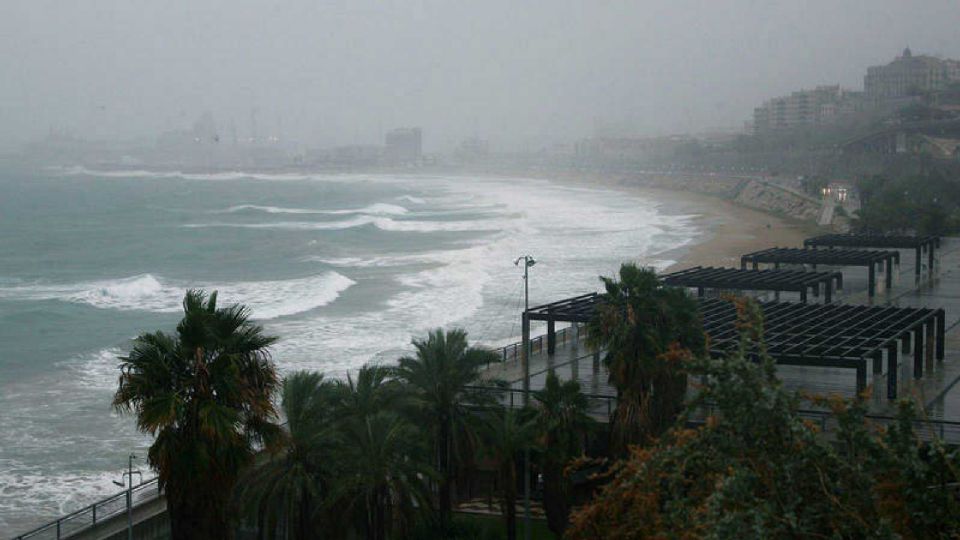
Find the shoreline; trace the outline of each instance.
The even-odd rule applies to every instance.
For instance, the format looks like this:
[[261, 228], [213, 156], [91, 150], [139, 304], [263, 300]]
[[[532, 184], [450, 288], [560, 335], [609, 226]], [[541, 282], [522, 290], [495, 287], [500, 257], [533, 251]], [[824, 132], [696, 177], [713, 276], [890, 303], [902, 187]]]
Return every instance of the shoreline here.
[[[670, 215], [696, 214], [694, 221], [700, 235], [688, 244], [657, 254], [658, 258], [676, 261], [662, 271], [669, 272], [700, 266], [739, 267], [739, 257], [746, 253], [772, 247], [801, 247], [804, 239], [822, 231], [815, 223], [780, 215], [773, 212], [746, 206], [722, 196], [683, 189], [643, 186], [631, 174], [617, 173], [577, 172], [569, 170], [541, 171], [520, 170], [516, 171], [493, 171], [453, 169], [397, 170], [389, 167], [351, 170], [332, 169], [328, 170], [297, 167], [282, 167], [243, 171], [252, 174], [380, 174], [475, 175], [498, 178], [535, 178], [570, 187], [603, 189], [651, 199]], [[222, 174], [236, 169], [214, 167], [204, 170], [202, 174]], [[166, 167], [149, 169], [162, 172]], [[713, 179], [704, 177], [705, 183]], [[186, 174], [185, 169], [175, 169]]]
[[804, 239], [814, 235], [818, 230], [817, 224], [784, 217], [738, 204], [722, 197], [682, 190], [672, 190], [647, 187], [633, 183], [626, 179], [602, 175], [555, 174], [542, 176], [558, 184], [574, 187], [604, 189], [651, 199], [660, 205], [660, 210], [673, 215], [694, 214], [693, 223], [698, 230], [701, 238], [694, 238], [691, 243], [657, 254], [657, 258], [676, 261], [660, 273], [666, 273], [697, 266], [707, 266], [739, 268], [740, 256], [747, 253], [773, 247], [801, 247]]

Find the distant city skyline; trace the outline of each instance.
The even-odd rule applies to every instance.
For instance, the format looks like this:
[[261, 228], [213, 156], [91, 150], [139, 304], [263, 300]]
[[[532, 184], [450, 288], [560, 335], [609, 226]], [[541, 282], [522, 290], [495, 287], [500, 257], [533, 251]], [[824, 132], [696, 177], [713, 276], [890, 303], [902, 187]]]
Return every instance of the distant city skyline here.
[[719, 126], [740, 127], [762, 100], [827, 83], [860, 90], [867, 66], [886, 64], [908, 45], [915, 53], [960, 58], [956, 29], [960, 24], [960, 8], [955, 1], [931, 0], [919, 7], [896, 1], [780, 3], [739, 0], [718, 5], [689, 1], [605, 5], [583, 2], [486, 3], [481, 5], [444, 2], [289, 2], [272, 4], [199, 0], [175, 5], [113, 1], [90, 5], [43, 1], [7, 4], [0, 22], [0, 144], [17, 144], [46, 134], [52, 128], [95, 139], [155, 138], [164, 131], [187, 129], [206, 111], [222, 126], [243, 136], [255, 129], [318, 147], [381, 142], [386, 131], [398, 126], [423, 126], [423, 152], [451, 151], [472, 135], [488, 140], [493, 149], [530, 149], [593, 134], [598, 123], [626, 126], [638, 135], [689, 133]]

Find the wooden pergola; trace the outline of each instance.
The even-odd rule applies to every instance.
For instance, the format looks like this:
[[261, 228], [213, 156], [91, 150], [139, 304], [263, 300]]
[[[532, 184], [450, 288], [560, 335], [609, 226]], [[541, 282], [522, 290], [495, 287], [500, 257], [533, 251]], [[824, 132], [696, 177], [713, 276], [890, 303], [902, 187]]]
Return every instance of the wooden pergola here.
[[827, 234], [806, 239], [803, 246], [812, 248], [825, 247], [830, 248], [841, 247], [911, 249], [915, 249], [915, 277], [918, 282], [921, 275], [921, 267], [922, 255], [925, 251], [928, 256], [928, 269], [929, 275], [933, 275], [935, 251], [940, 245], [940, 238], [935, 236], [885, 235], [858, 234]]
[[[914, 378], [922, 378], [924, 369], [924, 360], [944, 359], [945, 311], [940, 309], [834, 304], [808, 304], [789, 302], [765, 302], [760, 304], [764, 317], [764, 338], [768, 353], [778, 364], [821, 367], [847, 368], [856, 370], [856, 385], [858, 393], [866, 387], [867, 368], [871, 363], [874, 374], [882, 373], [884, 357], [887, 362], [887, 397], [892, 400], [897, 397], [898, 352], [909, 353], [912, 344]], [[555, 322], [584, 323], [590, 321], [599, 305], [604, 301], [601, 294], [590, 293], [535, 307], [523, 314], [524, 343], [529, 342], [529, 325], [532, 320], [547, 321], [547, 352], [552, 355], [555, 350]], [[713, 299], [698, 299], [705, 332], [710, 336], [710, 354], [717, 357], [729, 354], [739, 345], [736, 308], [731, 301]], [[530, 373], [525, 362], [525, 377]]]
[[696, 288], [698, 297], [703, 297], [706, 289], [728, 290], [773, 291], [779, 296], [779, 292], [798, 292], [802, 303], [806, 303], [810, 290], [814, 297], [818, 297], [823, 289], [825, 302], [830, 304], [834, 290], [842, 289], [842, 273], [837, 271], [833, 272], [811, 272], [791, 270], [754, 270], [730, 268], [696, 267], [659, 276], [664, 285]]
[[885, 263], [885, 270], [886, 286], [888, 290], [892, 287], [893, 265], [899, 265], [900, 255], [898, 251], [880, 251], [849, 249], [826, 249], [784, 248], [777, 247], [746, 254], [741, 257], [741, 268], [745, 270], [750, 263], [755, 270], [762, 264], [772, 264], [776, 269], [782, 264], [795, 264], [810, 265], [815, 270], [817, 265], [856, 266], [868, 267], [868, 293], [871, 298], [875, 296], [876, 288], [876, 271], [878, 266], [882, 269]]

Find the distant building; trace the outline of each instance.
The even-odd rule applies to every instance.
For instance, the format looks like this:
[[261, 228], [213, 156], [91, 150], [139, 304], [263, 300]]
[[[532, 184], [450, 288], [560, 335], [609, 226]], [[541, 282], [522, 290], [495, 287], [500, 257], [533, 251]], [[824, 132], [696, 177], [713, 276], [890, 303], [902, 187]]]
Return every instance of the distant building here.
[[476, 136], [472, 136], [463, 140], [455, 152], [455, 156], [462, 161], [475, 161], [487, 159], [490, 155], [489, 142]]
[[394, 129], [388, 132], [385, 137], [385, 146], [384, 153], [387, 160], [394, 163], [407, 163], [418, 162], [422, 156], [422, 130], [418, 127], [413, 128], [400, 128]]
[[332, 162], [337, 165], [344, 166], [370, 166], [379, 164], [382, 153], [382, 148], [375, 145], [350, 145], [337, 147], [333, 149]]
[[951, 82], [960, 81], [960, 61], [938, 58], [924, 55], [914, 56], [909, 48], [905, 48], [903, 54], [884, 66], [870, 66], [864, 79], [864, 88], [867, 99], [878, 100], [903, 97], [942, 90]]
[[574, 156], [580, 161], [584, 163], [610, 164], [615, 163], [637, 163], [674, 156], [679, 150], [690, 145], [699, 143], [696, 139], [685, 136], [667, 136], [665, 137], [608, 138], [589, 138], [578, 141], [573, 148]]
[[844, 90], [838, 85], [819, 86], [812, 90], [802, 90], [794, 92], [787, 96], [770, 99], [754, 110], [753, 129], [756, 134], [830, 122], [853, 108], [856, 94]]

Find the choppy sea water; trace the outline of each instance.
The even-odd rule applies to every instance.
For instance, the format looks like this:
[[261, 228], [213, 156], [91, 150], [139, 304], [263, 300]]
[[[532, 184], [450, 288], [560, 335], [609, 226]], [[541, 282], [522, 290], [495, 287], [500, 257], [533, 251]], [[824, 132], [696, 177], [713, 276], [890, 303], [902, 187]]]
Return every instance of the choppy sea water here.
[[695, 241], [701, 233], [692, 215], [679, 213], [650, 198], [601, 189], [571, 187], [536, 179], [464, 176], [277, 174], [102, 171], [75, 169], [0, 172], [0, 531], [14, 533], [113, 493], [129, 452], [143, 456], [149, 440], [135, 431], [131, 417], [118, 416], [109, 406], [118, 375], [117, 358], [139, 332], [173, 328], [185, 288], [217, 289], [223, 302], [244, 302], [268, 331], [282, 337], [272, 353], [282, 372], [312, 368], [336, 377], [369, 361], [389, 362], [408, 350], [410, 339], [436, 327], [464, 326], [473, 339], [493, 346], [517, 339], [523, 290], [522, 275], [512, 260], [528, 252], [539, 261], [531, 271], [532, 305], [599, 289], [598, 274], [611, 275], [626, 259], [664, 268], [669, 251]]

